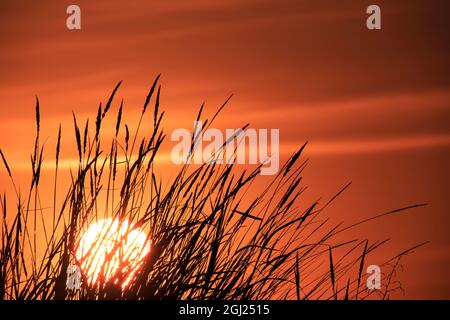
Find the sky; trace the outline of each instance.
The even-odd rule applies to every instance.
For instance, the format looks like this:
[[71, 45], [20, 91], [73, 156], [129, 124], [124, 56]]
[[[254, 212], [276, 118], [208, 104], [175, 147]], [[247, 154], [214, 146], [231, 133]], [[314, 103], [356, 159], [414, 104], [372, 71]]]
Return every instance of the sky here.
[[[400, 276], [405, 292], [404, 298], [450, 298], [450, 233], [450, 203], [448, 195], [450, 140], [449, 18], [450, 6], [447, 1], [404, 0], [375, 2], [381, 9], [382, 30], [366, 29], [366, 9], [373, 1], [284, 1], [253, 0], [179, 1], [110, 0], [88, 1], [17, 1], [0, 4], [0, 145], [20, 181], [29, 163], [29, 155], [33, 147], [35, 94], [40, 98], [42, 125], [50, 146], [54, 145], [59, 122], [70, 131], [72, 111], [83, 117], [95, 117], [98, 103], [106, 99], [118, 81], [124, 80], [118, 96], [124, 99], [124, 108], [131, 116], [140, 112], [148, 90], [157, 74], [162, 74], [162, 107], [166, 112], [166, 132], [181, 127], [190, 128], [201, 103], [206, 102], [206, 112], [212, 113], [232, 94], [234, 95], [217, 125], [224, 128], [236, 128], [249, 122], [253, 128], [280, 128], [281, 153], [284, 158], [308, 140], [305, 156], [309, 159], [304, 181], [311, 197], [329, 198], [348, 182], [352, 181], [352, 187], [329, 208], [338, 220], [359, 220], [390, 210], [417, 203], [429, 203], [426, 207], [418, 209], [362, 227], [359, 232], [372, 239], [392, 238], [388, 251], [393, 254], [418, 243], [430, 242], [405, 259], [405, 268]], [[66, 25], [66, 7], [76, 3], [81, 9], [81, 30], [67, 30]], [[0, 169], [0, 187], [9, 184], [5, 171]], [[69, 134], [63, 135], [63, 144], [74, 145]]]

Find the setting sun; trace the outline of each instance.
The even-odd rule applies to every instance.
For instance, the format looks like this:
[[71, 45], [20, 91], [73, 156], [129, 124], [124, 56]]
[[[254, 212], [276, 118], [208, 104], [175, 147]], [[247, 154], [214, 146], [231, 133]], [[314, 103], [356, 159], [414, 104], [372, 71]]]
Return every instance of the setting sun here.
[[77, 258], [80, 262], [81, 267], [87, 278], [89, 286], [95, 284], [99, 279], [104, 277], [105, 281], [114, 280], [114, 283], [120, 285], [124, 289], [129, 285], [136, 272], [142, 264], [143, 258], [150, 252], [150, 242], [145, 234], [140, 228], [136, 227], [127, 220], [120, 221], [117, 219], [108, 218], [92, 223], [84, 233], [81, 238], [77, 251]]

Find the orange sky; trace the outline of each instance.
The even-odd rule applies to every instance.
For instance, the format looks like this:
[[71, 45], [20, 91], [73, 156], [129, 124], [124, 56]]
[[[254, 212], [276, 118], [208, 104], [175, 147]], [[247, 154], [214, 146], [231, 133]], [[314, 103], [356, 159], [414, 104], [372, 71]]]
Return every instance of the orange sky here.
[[[71, 131], [71, 110], [84, 117], [95, 116], [98, 102], [106, 99], [119, 80], [125, 80], [118, 97], [124, 98], [126, 111], [132, 114], [139, 112], [150, 85], [157, 74], [162, 73], [162, 107], [167, 113], [166, 131], [179, 126], [189, 128], [200, 104], [205, 100], [210, 114], [233, 92], [234, 96], [219, 125], [234, 128], [249, 122], [255, 128], [280, 128], [282, 154], [288, 154], [308, 139], [310, 143], [307, 153], [310, 160], [304, 177], [311, 197], [329, 197], [349, 180], [354, 185], [331, 209], [338, 220], [357, 220], [410, 204], [428, 202], [428, 207], [365, 226], [359, 231], [373, 239], [392, 238], [391, 254], [429, 239], [430, 244], [405, 260], [405, 271], [401, 276], [408, 298], [450, 298], [450, 249], [448, 192], [450, 149], [450, 65], [448, 61], [450, 45], [448, 39], [450, 6], [447, 1], [376, 1], [382, 10], [382, 31], [368, 31], [365, 26], [365, 9], [372, 1], [267, 1], [263, 0], [169, 1], [120, 0], [97, 1], [22, 1], [0, 2], [0, 146], [18, 172], [27, 164], [33, 143], [35, 93], [40, 97], [43, 129], [52, 146], [60, 122]], [[74, 2], [81, 7], [82, 31], [70, 31], [65, 28], [66, 7]], [[5, 172], [0, 171], [0, 186], [7, 184]]]

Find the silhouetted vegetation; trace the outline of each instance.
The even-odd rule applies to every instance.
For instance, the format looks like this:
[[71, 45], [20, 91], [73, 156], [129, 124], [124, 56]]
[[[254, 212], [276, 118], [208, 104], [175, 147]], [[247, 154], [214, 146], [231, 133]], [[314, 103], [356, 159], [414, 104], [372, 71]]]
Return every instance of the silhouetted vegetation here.
[[[234, 164], [222, 165], [212, 163], [196, 166], [182, 165], [169, 182], [157, 176], [158, 166], [155, 161], [165, 137], [162, 128], [164, 113], [160, 111], [160, 88], [158, 75], [145, 100], [139, 122], [134, 129], [122, 123], [123, 103], [119, 106], [115, 116], [115, 135], [110, 146], [102, 145], [102, 122], [111, 112], [115, 95], [121, 84], [117, 85], [104, 106], [100, 104], [94, 126], [90, 127], [88, 122], [82, 127], [73, 114], [75, 144], [78, 157], [78, 169], [71, 174], [71, 181], [58, 181], [62, 128], [58, 132], [56, 151], [54, 187], [44, 191], [54, 193], [51, 223], [44, 221], [39, 195], [44, 149], [40, 136], [40, 106], [36, 97], [36, 135], [34, 151], [31, 158], [32, 176], [31, 183], [25, 196], [14, 186], [16, 199], [13, 204], [5, 193], [0, 196], [1, 208], [0, 299], [304, 299], [365, 299], [369, 297], [389, 298], [390, 291], [400, 287], [394, 280], [385, 283], [381, 291], [367, 291], [365, 281], [365, 258], [387, 241], [356, 240], [348, 231], [367, 220], [349, 225], [330, 225], [323, 212], [334, 198], [322, 205], [317, 201], [300, 210], [299, 205], [304, 189], [301, 185], [302, 173], [307, 162], [301, 160], [306, 143], [288, 159], [264, 190], [256, 196], [250, 196], [248, 192], [258, 175], [260, 167], [240, 172]], [[151, 242], [151, 248], [130, 286], [123, 290], [119, 287], [124, 275], [119, 270], [112, 278], [100, 277], [94, 285], [88, 285], [87, 276], [82, 270], [82, 285], [80, 290], [72, 291], [66, 288], [67, 268], [71, 263], [82, 265], [75, 253], [82, 233], [92, 221], [104, 216], [105, 211], [109, 217], [128, 220], [146, 231]], [[385, 276], [393, 275], [401, 257], [413, 249], [409, 249], [387, 261], [384, 270], [392, 270]], [[45, 251], [40, 255], [36, 235], [37, 228], [45, 233]], [[153, 131], [141, 138], [139, 132], [142, 121], [152, 121]], [[0, 152], [7, 173], [14, 185], [13, 171], [4, 153]], [[202, 119], [206, 130], [218, 115], [214, 114], [211, 121], [204, 119], [201, 108], [197, 119]], [[408, 209], [404, 208], [379, 215], [373, 219]], [[348, 242], [335, 240], [343, 234], [348, 235]], [[56, 194], [58, 190], [66, 195], [59, 202]]]

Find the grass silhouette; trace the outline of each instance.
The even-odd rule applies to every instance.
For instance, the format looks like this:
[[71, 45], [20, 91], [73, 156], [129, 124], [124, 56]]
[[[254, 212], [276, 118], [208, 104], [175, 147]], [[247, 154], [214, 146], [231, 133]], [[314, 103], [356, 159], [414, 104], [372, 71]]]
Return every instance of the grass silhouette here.
[[[40, 140], [40, 106], [36, 97], [36, 135], [34, 151], [31, 158], [32, 174], [31, 184], [25, 198], [14, 183], [13, 173], [1, 149], [2, 160], [16, 192], [14, 206], [10, 205], [5, 193], [0, 196], [1, 210], [0, 299], [307, 299], [366, 299], [372, 297], [387, 299], [393, 290], [400, 288], [394, 277], [401, 258], [412, 251], [416, 246], [397, 255], [383, 265], [386, 280], [381, 290], [367, 290], [365, 282], [365, 258], [387, 241], [353, 240], [348, 231], [362, 223], [421, 205], [394, 210], [348, 226], [332, 225], [325, 219], [320, 219], [324, 211], [335, 197], [321, 207], [316, 201], [301, 211], [297, 205], [304, 190], [300, 185], [302, 172], [307, 163], [300, 160], [306, 143], [286, 161], [279, 172], [259, 195], [251, 197], [247, 192], [259, 173], [260, 167], [238, 173], [234, 164], [220, 165], [212, 163], [196, 166], [182, 165], [170, 183], [157, 177], [155, 159], [165, 138], [162, 128], [164, 112], [160, 111], [160, 88], [158, 75], [147, 96], [137, 125], [133, 133], [122, 121], [123, 102], [116, 113], [115, 135], [109, 147], [102, 144], [102, 123], [109, 114], [116, 93], [120, 86], [119, 82], [104, 106], [99, 106], [94, 130], [90, 131], [89, 122], [82, 128], [73, 114], [75, 140], [79, 167], [72, 174], [62, 202], [57, 201], [56, 192], [61, 189], [58, 179], [62, 130], [60, 125], [57, 139], [52, 218], [50, 223], [38, 219], [43, 216], [39, 197], [44, 148]], [[114, 275], [107, 277], [103, 266], [95, 283], [89, 284], [87, 274], [81, 269], [82, 284], [80, 290], [69, 290], [66, 285], [68, 267], [72, 264], [83, 265], [76, 253], [82, 233], [91, 223], [103, 217], [105, 205], [109, 217], [121, 221], [127, 220], [145, 231], [151, 243], [150, 253], [146, 255], [128, 287], [122, 288], [126, 267], [122, 258]], [[139, 139], [140, 127], [147, 115], [153, 123], [152, 133]], [[39, 254], [36, 232], [40, 228], [45, 234], [45, 251]], [[225, 105], [210, 120], [203, 119], [204, 129], [208, 128]], [[121, 250], [120, 241], [117, 241], [108, 258]], [[334, 240], [343, 234], [348, 236], [348, 241]], [[197, 120], [203, 117], [201, 108]], [[345, 190], [347, 185], [336, 196]]]

